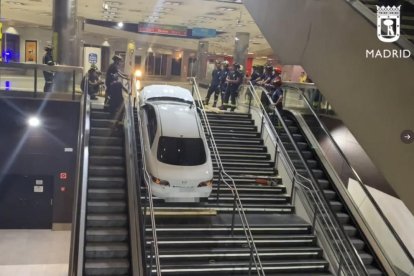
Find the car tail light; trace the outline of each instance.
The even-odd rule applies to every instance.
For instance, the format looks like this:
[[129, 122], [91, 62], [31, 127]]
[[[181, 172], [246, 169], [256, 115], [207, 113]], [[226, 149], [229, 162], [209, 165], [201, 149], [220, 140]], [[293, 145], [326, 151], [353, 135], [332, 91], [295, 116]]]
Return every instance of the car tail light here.
[[210, 181], [205, 181], [198, 184], [198, 187], [212, 187], [213, 181], [214, 180], [208, 180]]
[[156, 184], [163, 186], [170, 186], [169, 182], [164, 180], [162, 180], [156, 177], [152, 176], [151, 177], [152, 181]]

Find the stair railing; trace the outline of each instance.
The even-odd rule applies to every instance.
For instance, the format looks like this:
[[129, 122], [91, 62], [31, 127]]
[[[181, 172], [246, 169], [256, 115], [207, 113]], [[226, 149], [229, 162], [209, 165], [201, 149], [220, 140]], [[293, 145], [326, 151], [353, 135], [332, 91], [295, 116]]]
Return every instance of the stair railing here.
[[205, 124], [207, 136], [211, 146], [212, 155], [216, 161], [219, 171], [219, 181], [217, 187], [217, 202], [220, 197], [220, 187], [222, 183], [230, 189], [234, 198], [233, 203], [232, 222], [231, 231], [232, 235], [234, 231], [235, 215], [237, 210], [241, 223], [250, 251], [249, 275], [251, 275], [252, 267], [252, 263], [254, 263], [257, 274], [265, 276], [264, 268], [261, 262], [260, 258], [245, 212], [233, 178], [225, 172], [214, 137], [205, 109], [202, 97], [195, 78], [190, 78], [192, 85], [192, 89], [193, 95], [199, 105], [198, 109]]
[[[290, 171], [290, 175], [292, 182], [292, 193], [298, 189], [301, 193], [299, 193], [306, 201], [309, 207], [313, 209], [313, 220], [315, 224], [317, 220], [330, 247], [335, 255], [339, 270], [346, 275], [369, 275], [366, 268], [356, 250], [348, 238], [343, 229], [338, 222], [336, 217], [333, 213], [317, 185], [316, 182], [293, 138], [280, 113], [275, 108], [275, 114], [293, 146], [301, 161], [308, 173], [311, 179], [305, 177], [298, 172], [290, 159], [286, 149], [279, 135], [275, 129], [267, 112], [261, 101], [256, 93], [256, 88], [249, 82], [248, 90], [254, 104], [259, 108], [264, 124], [268, 126], [272, 135], [275, 139], [281, 153], [280, 157]], [[272, 102], [265, 89], [262, 88], [270, 103]]]
[[338, 175], [344, 186], [346, 186], [345, 179], [343, 178], [349, 178], [352, 176], [353, 178], [359, 186], [361, 191], [369, 203], [371, 207], [370, 217], [372, 217], [374, 212], [376, 212], [377, 221], [383, 220], [383, 227], [387, 229], [387, 243], [380, 242], [383, 237], [378, 237], [376, 232], [364, 218], [362, 212], [352, 198], [351, 201], [354, 206], [355, 211], [358, 213], [370, 234], [375, 240], [382, 253], [390, 265], [389, 267], [398, 275], [397, 267], [399, 271], [403, 271], [408, 274], [414, 272], [414, 258], [404, 243], [371, 194], [364, 184], [361, 178], [348, 159], [317, 114], [308, 99], [303, 94], [302, 90], [295, 86], [289, 85], [288, 88], [295, 93], [300, 96], [305, 104], [306, 109], [305, 111], [307, 115], [312, 115], [325, 136], [334, 147], [339, 154], [343, 161], [341, 168], [346, 167], [348, 172], [351, 173], [343, 177]]
[[140, 190], [142, 183], [142, 170], [139, 166], [137, 146], [134, 118], [133, 102], [132, 97], [131, 86], [128, 82], [126, 86], [127, 96], [127, 101], [125, 101], [125, 115], [124, 124], [126, 151], [126, 162], [128, 190], [129, 229], [130, 243], [130, 254], [132, 273], [133, 276], [139, 276], [144, 275], [145, 267], [142, 265], [145, 264], [144, 238], [145, 224], [143, 224], [142, 208], [139, 203], [141, 196]]
[[145, 235], [145, 247], [149, 242], [150, 246], [150, 251], [149, 258], [146, 255], [145, 258], [148, 262], [149, 259], [149, 266], [147, 262], [147, 275], [152, 275], [153, 269], [153, 263], [155, 259], [155, 271], [157, 276], [161, 276], [161, 268], [160, 264], [158, 243], [157, 234], [156, 224], [153, 199], [151, 185], [151, 178], [149, 173], [146, 168], [145, 155], [144, 153], [143, 140], [141, 129], [144, 127], [141, 122], [139, 114], [137, 114], [138, 122], [138, 132], [140, 144], [142, 160], [142, 176], [145, 183], [145, 187], [147, 191], [145, 195], [145, 202], [148, 202], [148, 208], [146, 203], [143, 212], [143, 231], [147, 232], [146, 231], [146, 218], [149, 211], [150, 223], [151, 223], [152, 241], [148, 242]]
[[69, 276], [82, 276], [84, 269], [84, 251], [86, 228], [86, 212], [87, 196], [88, 182], [89, 148], [90, 126], [90, 98], [88, 94], [88, 77], [86, 76], [84, 91], [80, 105], [79, 127], [77, 149], [77, 159], [76, 163], [78, 169], [76, 173], [76, 179], [74, 195], [71, 236], [71, 243], [69, 265]]

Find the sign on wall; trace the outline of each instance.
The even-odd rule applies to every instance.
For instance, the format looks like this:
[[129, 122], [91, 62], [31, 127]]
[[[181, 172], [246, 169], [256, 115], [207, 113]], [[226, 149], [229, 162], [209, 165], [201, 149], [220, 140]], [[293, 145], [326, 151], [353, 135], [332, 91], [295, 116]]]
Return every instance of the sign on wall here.
[[145, 23], [140, 22], [138, 25], [138, 32], [141, 33], [155, 34], [164, 35], [179, 36], [186, 37], [187, 35], [187, 28], [182, 26], [168, 25], [159, 24]]
[[25, 62], [34, 63], [38, 62], [37, 61], [37, 41], [33, 40], [26, 40], [25, 43]]
[[101, 52], [101, 48], [97, 47], [84, 47], [84, 73], [85, 73], [90, 69], [93, 64], [97, 67], [100, 72], [101, 69], [101, 56], [102, 56]]

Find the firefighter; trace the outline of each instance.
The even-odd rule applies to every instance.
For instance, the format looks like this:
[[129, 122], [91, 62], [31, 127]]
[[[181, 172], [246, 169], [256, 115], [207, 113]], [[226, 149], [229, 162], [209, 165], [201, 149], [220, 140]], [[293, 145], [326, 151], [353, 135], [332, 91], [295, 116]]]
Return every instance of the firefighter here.
[[[230, 107], [231, 111], [234, 111], [236, 108], [236, 99], [238, 92], [240, 86], [243, 80], [243, 74], [240, 70], [240, 66], [238, 63], [234, 63], [232, 67], [232, 69], [229, 73], [226, 79], [227, 87], [226, 92], [224, 98], [223, 104], [221, 108], [222, 110], [226, 110]], [[228, 103], [230, 98], [231, 98], [231, 104]]]
[[207, 94], [206, 98], [204, 102], [205, 105], [208, 105], [210, 98], [214, 91], [214, 100], [213, 107], [216, 107], [219, 96], [221, 93], [220, 89], [220, 85], [221, 73], [222, 73], [220, 61], [216, 60], [215, 63], [215, 68], [212, 73], [212, 78]]

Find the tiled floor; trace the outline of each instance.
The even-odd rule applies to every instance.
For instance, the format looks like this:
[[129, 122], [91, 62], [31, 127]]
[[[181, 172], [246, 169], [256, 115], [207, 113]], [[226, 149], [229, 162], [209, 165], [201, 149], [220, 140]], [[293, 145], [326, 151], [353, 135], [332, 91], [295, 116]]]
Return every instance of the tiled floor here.
[[0, 276], [66, 276], [68, 268], [70, 244], [70, 231], [33, 230], [0, 230]]

